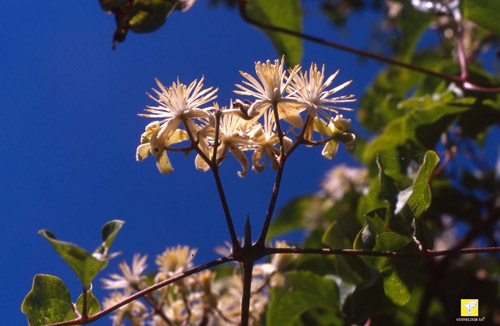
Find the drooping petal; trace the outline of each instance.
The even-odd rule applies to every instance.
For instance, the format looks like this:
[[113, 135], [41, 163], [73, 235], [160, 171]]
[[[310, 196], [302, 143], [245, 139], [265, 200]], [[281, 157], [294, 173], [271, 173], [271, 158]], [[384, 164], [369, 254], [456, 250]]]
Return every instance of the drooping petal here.
[[167, 152], [163, 150], [160, 154], [156, 155], [157, 161], [156, 159], [156, 164], [159, 171], [163, 174], [168, 174], [172, 172], [174, 170], [170, 162], [166, 153]]
[[249, 170], [249, 163], [248, 159], [241, 149], [238, 148], [238, 147], [231, 144], [229, 147], [229, 150], [235, 157], [240, 163], [241, 166], [243, 170], [237, 172], [238, 176], [243, 177], [241, 178], [245, 177]]
[[181, 129], [177, 129], [167, 141], [167, 145], [175, 144], [180, 142], [189, 140], [189, 137], [186, 131]]
[[322, 156], [324, 156], [326, 158], [331, 160], [332, 159], [335, 157], [338, 150], [339, 145], [337, 141], [336, 140], [332, 140], [328, 142], [327, 142], [324, 147], [322, 151]]
[[195, 165], [196, 169], [201, 171], [204, 172], [208, 171], [210, 168], [210, 167], [204, 159], [199, 155], [197, 155], [195, 159]]
[[263, 171], [265, 167], [265, 163], [260, 163], [264, 153], [264, 151], [263, 147], [258, 147], [254, 152], [252, 156], [252, 166], [253, 170], [257, 172], [261, 172]]
[[145, 143], [147, 144], [142, 144], [137, 147], [136, 154], [136, 160], [140, 162], [141, 161], [145, 159], [147, 157], [151, 155], [150, 149], [151, 147], [149, 143]]

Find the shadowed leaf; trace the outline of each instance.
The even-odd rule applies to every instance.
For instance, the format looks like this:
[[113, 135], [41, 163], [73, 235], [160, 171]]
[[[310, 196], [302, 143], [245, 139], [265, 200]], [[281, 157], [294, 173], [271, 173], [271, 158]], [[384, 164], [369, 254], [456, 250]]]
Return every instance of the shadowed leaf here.
[[274, 326], [293, 325], [299, 318], [303, 314], [309, 310], [317, 308], [322, 308], [329, 311], [334, 311], [338, 309], [339, 301], [339, 292], [335, 281], [309, 272], [292, 271], [285, 273], [289, 285], [289, 289], [275, 288], [271, 289], [271, 300], [268, 307], [266, 319], [266, 326]]

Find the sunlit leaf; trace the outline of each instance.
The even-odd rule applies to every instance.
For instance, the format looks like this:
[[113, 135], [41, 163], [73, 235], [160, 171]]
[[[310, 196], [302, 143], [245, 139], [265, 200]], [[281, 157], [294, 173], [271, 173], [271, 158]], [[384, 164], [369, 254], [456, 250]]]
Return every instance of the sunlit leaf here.
[[[97, 313], [102, 309], [98, 300], [93, 294], [92, 289], [87, 290], [87, 305], [86, 303], [87, 311], [87, 315], [89, 316]], [[83, 299], [84, 297], [82, 293], [78, 298], [76, 304], [77, 308], [80, 313], [83, 313]]]
[[436, 143], [442, 133], [459, 113], [469, 110], [474, 100], [473, 98], [466, 98], [454, 101], [449, 104], [449, 97], [444, 95], [440, 98], [434, 97], [435, 101], [430, 101], [424, 96], [420, 101], [413, 99], [401, 103], [399, 108], [409, 110], [404, 116], [392, 120], [378, 137], [366, 146], [363, 158], [365, 162], [370, 162], [377, 153], [381, 153], [403, 145], [408, 142], [421, 147], [433, 147]]
[[100, 270], [101, 271], [107, 265], [109, 256], [108, 255], [109, 247], [115, 238], [117, 233], [123, 224], [123, 222], [118, 220], [114, 220], [105, 224], [102, 231], [103, 244], [92, 254], [72, 243], [62, 241], [58, 240], [52, 232], [48, 230], [42, 230], [38, 232], [49, 241], [56, 251], [67, 263], [75, 273], [81, 282], [84, 288], [88, 288], [90, 284]]
[[90, 253], [74, 244], [57, 240], [54, 234], [48, 230], [42, 230], [38, 232], [48, 240], [57, 252], [67, 263], [75, 273], [81, 282], [84, 288], [87, 288], [99, 271], [103, 269], [107, 264], [107, 260], [100, 260], [93, 257]]
[[77, 318], [74, 311], [69, 291], [63, 281], [55, 276], [40, 274], [34, 276], [32, 288], [23, 301], [21, 309], [28, 317], [28, 322], [30, 326], [39, 326]]
[[407, 203], [410, 208], [414, 217], [418, 217], [427, 210], [431, 203], [431, 191], [428, 182], [439, 160], [439, 158], [434, 151], [428, 151], [425, 156], [422, 164], [419, 168], [417, 175], [412, 185], [402, 191], [398, 195], [398, 200], [396, 206], [395, 214], [399, 214]]
[[[276, 0], [272, 1], [266, 0], [253, 0], [248, 2], [247, 8], [247, 12], [250, 17], [260, 22], [270, 24], [290, 30], [300, 32], [302, 31], [302, 11], [299, 0]], [[287, 65], [292, 67], [300, 63], [302, 55], [302, 39], [297, 37], [273, 31], [264, 28], [263, 31], [271, 40], [279, 56], [284, 54]]]
[[102, 238], [103, 242], [101, 246], [109, 250], [112, 244], [115, 239], [117, 234], [125, 222], [120, 220], [113, 220], [108, 222], [103, 226], [101, 230]]

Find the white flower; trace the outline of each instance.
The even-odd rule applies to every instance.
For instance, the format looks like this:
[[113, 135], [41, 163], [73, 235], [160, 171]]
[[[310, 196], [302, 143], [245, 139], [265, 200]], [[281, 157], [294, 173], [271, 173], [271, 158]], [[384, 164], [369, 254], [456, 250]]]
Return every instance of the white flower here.
[[169, 139], [182, 122], [186, 123], [185, 128], [194, 134], [198, 128], [194, 120], [203, 121], [213, 119], [211, 111], [211, 107], [205, 108], [201, 108], [202, 105], [217, 98], [215, 94], [218, 89], [212, 90], [212, 87], [202, 90], [204, 77], [202, 77], [199, 82], [195, 80], [188, 86], [180, 83], [179, 79], [167, 88], [157, 79], [156, 80], [160, 91], [153, 89], [158, 98], [148, 94], [148, 96], [158, 103], [158, 106], [149, 106], [144, 110], [151, 113], [139, 115], [141, 116], [158, 119], [161, 127], [157, 137], [167, 139]]
[[309, 72], [300, 72], [293, 77], [290, 86], [291, 94], [289, 97], [305, 105], [310, 112], [311, 110], [313, 116], [323, 115], [328, 121], [331, 117], [331, 112], [338, 113], [338, 110], [346, 110], [350, 111], [353, 109], [335, 105], [338, 103], [355, 102], [354, 95], [345, 95], [337, 97], [330, 97], [334, 94], [349, 85], [352, 81], [346, 82], [329, 90], [326, 90], [332, 83], [339, 71], [338, 70], [324, 81], [324, 64], [321, 71], [319, 72], [316, 64], [312, 62]]
[[[137, 300], [123, 306], [119, 308], [110, 316], [113, 321], [113, 326], [121, 326], [126, 324], [124, 322], [127, 318], [133, 326], [144, 326], [144, 320], [147, 309], [144, 304]], [[110, 307], [120, 302], [125, 298], [122, 293], [118, 292], [114, 292], [110, 298], [106, 298], [103, 302], [103, 306], [105, 309]]]
[[[245, 177], [249, 169], [249, 163], [244, 151], [253, 149], [253, 143], [250, 139], [249, 133], [256, 127], [250, 121], [243, 119], [240, 115], [235, 114], [231, 102], [230, 109], [225, 108], [219, 109], [218, 103], [214, 103], [214, 110], [222, 113], [220, 120], [218, 133], [217, 164], [220, 164], [227, 156], [228, 150], [238, 161], [243, 169], [237, 173], [241, 177]], [[216, 132], [215, 128], [208, 127], [207, 130], [207, 137], [211, 148], [204, 151], [206, 156], [210, 158], [213, 152], [212, 150], [214, 146]], [[208, 170], [209, 166], [198, 154], [195, 160], [196, 166], [199, 170], [204, 171]], [[199, 148], [205, 147], [204, 145]]]
[[192, 261], [198, 249], [191, 249], [187, 246], [182, 246], [178, 245], [177, 247], [166, 248], [166, 250], [162, 254], [157, 256], [156, 263], [159, 267], [159, 272], [156, 277], [155, 281], [158, 282], [158, 281], [166, 279], [184, 271], [191, 267], [192, 267]]
[[[261, 161], [265, 156], [265, 160], [270, 159], [272, 169], [276, 170], [279, 164], [278, 159], [281, 153], [279, 148], [280, 144], [279, 137], [276, 135], [274, 117], [271, 109], [265, 111], [263, 115], [264, 121], [255, 128], [250, 135], [250, 137], [256, 147], [252, 156], [253, 170], [260, 172], [265, 168], [265, 161], [261, 163]], [[293, 143], [291, 139], [285, 136], [283, 138], [285, 150], [287, 150], [291, 147]]]
[[136, 160], [140, 162], [150, 155], [155, 155], [157, 162], [157, 167], [160, 172], [164, 174], [168, 174], [172, 172], [173, 168], [167, 155], [165, 149], [167, 146], [181, 142], [189, 139], [186, 131], [179, 129], [175, 130], [173, 134], [168, 138], [159, 138], [158, 134], [160, 130], [160, 125], [158, 121], [154, 121], [146, 126], [145, 131], [141, 136], [141, 145], [138, 146], [136, 152]]
[[345, 194], [351, 191], [363, 194], [368, 186], [368, 170], [364, 168], [349, 167], [345, 165], [339, 165], [329, 171], [321, 185], [323, 190], [332, 200], [337, 201], [343, 198]]
[[261, 115], [270, 105], [277, 104], [280, 118], [297, 127], [301, 126], [302, 120], [295, 105], [297, 105], [295, 100], [286, 95], [288, 91], [290, 82], [300, 69], [300, 66], [296, 66], [287, 73], [284, 69], [284, 57], [280, 60], [275, 60], [273, 65], [268, 59], [265, 63], [255, 62], [255, 69], [258, 79], [245, 72], [240, 71], [241, 75], [247, 79], [242, 82], [245, 86], [237, 84], [235, 86], [241, 90], [235, 90], [234, 92], [241, 95], [245, 95], [255, 97], [256, 101], [252, 103], [247, 113], [251, 117], [255, 117]]
[[122, 262], [119, 264], [119, 268], [123, 275], [115, 274], [110, 274], [110, 279], [102, 279], [104, 289], [124, 289], [128, 293], [135, 291], [141, 288], [140, 284], [143, 278], [142, 274], [147, 267], [146, 263], [147, 255], [141, 257], [140, 254], [135, 254], [133, 258], [132, 269], [126, 262]]

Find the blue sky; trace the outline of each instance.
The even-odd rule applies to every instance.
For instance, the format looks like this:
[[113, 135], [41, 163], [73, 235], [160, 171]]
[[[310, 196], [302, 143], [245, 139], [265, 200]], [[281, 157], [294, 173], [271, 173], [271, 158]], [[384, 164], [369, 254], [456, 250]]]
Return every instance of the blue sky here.
[[[22, 299], [30, 289], [33, 276], [37, 273], [55, 274], [66, 282], [75, 299], [80, 287], [71, 271], [36, 231], [50, 228], [60, 239], [74, 242], [91, 251], [100, 243], [100, 227], [108, 220], [121, 219], [127, 221], [112, 247], [124, 254], [110, 262], [110, 267], [98, 276], [103, 277], [116, 270], [117, 263], [125, 258], [128, 262], [135, 252], [150, 253], [149, 266], [154, 267], [154, 257], [167, 247], [183, 243], [200, 249], [195, 262], [202, 263], [214, 258], [213, 248], [229, 238], [211, 174], [194, 170], [194, 155], [170, 154], [175, 171], [166, 177], [158, 172], [152, 158], [141, 163], [135, 162], [135, 150], [148, 119], [136, 115], [153, 102], [144, 94], [155, 86], [154, 77], [168, 85], [178, 77], [186, 84], [205, 75], [205, 86], [219, 87], [218, 102], [224, 105], [233, 97], [234, 84], [241, 82], [240, 69], [253, 74], [253, 62], [278, 58], [267, 38], [260, 32], [242, 21], [237, 12], [223, 7], [211, 8], [201, 0], [188, 13], [175, 12], [158, 32], [142, 35], [130, 33], [124, 43], [118, 45], [116, 51], [110, 50], [115, 19], [101, 10], [97, 1], [61, 1], [35, 2], [23, 0], [5, 2], [1, 26], [0, 71], [2, 170], [0, 174], [0, 225], [2, 232], [0, 258], [3, 267], [0, 271], [0, 305], [7, 314], [3, 319], [5, 325], [24, 325], [26, 318], [20, 311]], [[261, 226], [274, 176], [269, 170], [261, 174], [250, 173], [244, 180], [236, 176], [238, 165], [234, 160], [223, 162], [222, 174], [238, 235], [242, 235], [244, 219], [249, 212], [255, 230]], [[341, 150], [338, 160], [330, 161], [321, 158], [320, 149], [300, 149], [288, 163], [278, 207], [297, 195], [318, 191], [321, 178], [328, 169], [351, 158]], [[354, 80], [346, 92], [359, 96], [382, 65], [370, 61], [360, 64], [358, 57], [306, 42], [303, 65], [308, 67], [311, 61], [326, 65], [329, 74], [340, 68], [337, 83]], [[366, 16], [354, 16], [347, 33], [334, 30], [318, 11], [315, 3], [308, 1], [308, 15], [305, 20], [305, 30], [309, 33], [364, 48], [371, 29]], [[98, 282], [95, 287], [100, 299], [104, 293]], [[105, 319], [95, 325], [110, 325], [109, 320]]]

